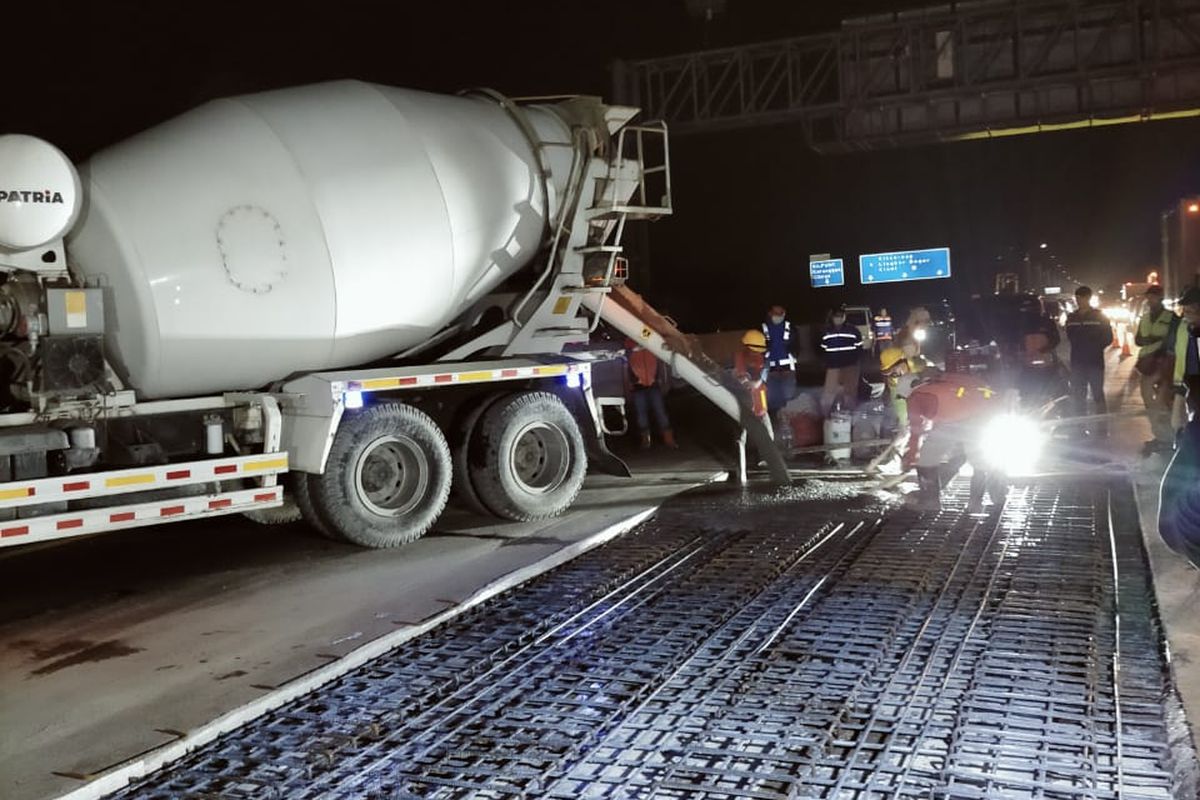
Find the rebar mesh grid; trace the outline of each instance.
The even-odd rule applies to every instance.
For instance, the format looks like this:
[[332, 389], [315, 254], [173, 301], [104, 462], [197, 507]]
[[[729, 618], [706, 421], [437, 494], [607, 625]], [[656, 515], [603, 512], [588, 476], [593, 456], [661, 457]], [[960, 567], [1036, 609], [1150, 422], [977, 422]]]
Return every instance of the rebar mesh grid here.
[[1063, 483], [1013, 489], [1003, 510], [981, 519], [964, 515], [961, 485], [939, 515], [897, 511], [880, 520], [872, 509], [841, 508], [831, 519], [830, 503], [777, 496], [760, 503], [711, 491], [679, 499], [638, 530], [499, 598], [223, 738], [121, 793], [122, 798], [411, 798], [811, 798], [1172, 798], [1176, 787], [1164, 700], [1170, 693], [1138, 529], [1107, 485]]

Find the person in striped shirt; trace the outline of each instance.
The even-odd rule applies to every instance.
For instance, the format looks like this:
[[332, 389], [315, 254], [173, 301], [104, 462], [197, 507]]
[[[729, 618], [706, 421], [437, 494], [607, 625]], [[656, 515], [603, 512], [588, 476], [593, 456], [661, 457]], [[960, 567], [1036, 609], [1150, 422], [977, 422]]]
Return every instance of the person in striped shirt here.
[[822, 395], [822, 409], [827, 416], [840, 399], [843, 409], [852, 409], [857, 402], [863, 336], [857, 327], [847, 322], [844, 306], [832, 309], [819, 341], [819, 347], [826, 370], [824, 389]]

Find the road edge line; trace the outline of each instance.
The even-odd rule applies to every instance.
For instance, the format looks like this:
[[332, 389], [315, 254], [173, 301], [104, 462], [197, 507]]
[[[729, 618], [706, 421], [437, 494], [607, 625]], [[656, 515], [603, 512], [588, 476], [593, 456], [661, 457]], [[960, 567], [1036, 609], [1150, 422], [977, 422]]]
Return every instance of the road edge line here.
[[[97, 800], [183, 757], [192, 751], [344, 675], [485, 602], [628, 532], [655, 515], [667, 498], [660, 502], [613, 523], [598, 532], [558, 550], [542, 559], [505, 575], [483, 586], [463, 601], [421, 622], [384, 635], [362, 645], [333, 662], [310, 671], [250, 702], [225, 713], [174, 741], [161, 746], [98, 775], [82, 786], [57, 796], [54, 800]], [[719, 469], [680, 492], [728, 479], [730, 472]]]

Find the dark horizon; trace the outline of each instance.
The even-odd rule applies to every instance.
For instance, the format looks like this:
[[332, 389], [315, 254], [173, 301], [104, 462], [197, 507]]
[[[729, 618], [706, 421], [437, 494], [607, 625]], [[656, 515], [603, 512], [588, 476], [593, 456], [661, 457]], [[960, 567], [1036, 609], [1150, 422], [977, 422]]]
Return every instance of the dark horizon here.
[[[675, 137], [672, 142], [676, 216], [648, 227], [649, 261], [633, 265], [637, 283], [657, 302], [695, 329], [753, 323], [770, 302], [784, 302], [798, 315], [816, 315], [831, 302], [894, 303], [967, 295], [989, 288], [998, 256], [1011, 264], [1043, 242], [1077, 279], [1104, 287], [1134, 279], [1159, 262], [1159, 212], [1200, 187], [1200, 155], [1192, 144], [1200, 133], [1200, 120], [1178, 120], [834, 156], [820, 156], [806, 149], [800, 131], [787, 125]], [[486, 85], [511, 95], [583, 93], [608, 95], [611, 62], [833, 29], [842, 18], [925, 4], [882, 0], [801, 5], [729, 0], [723, 13], [707, 24], [680, 0], [649, 4], [623, 0], [600, 7], [583, 3], [463, 4], [412, 8], [383, 2], [266, 4], [180, 3], [167, 7], [127, 1], [100, 6], [47, 3], [21, 28], [39, 35], [17, 37], [8, 56], [25, 70], [6, 87], [0, 130], [41, 135], [79, 162], [95, 151], [216, 97], [346, 77], [441, 92]], [[938, 246], [952, 248], [955, 279], [888, 289], [857, 286], [858, 253]], [[807, 256], [820, 251], [846, 258], [848, 282], [842, 289], [813, 290], [808, 285]]]

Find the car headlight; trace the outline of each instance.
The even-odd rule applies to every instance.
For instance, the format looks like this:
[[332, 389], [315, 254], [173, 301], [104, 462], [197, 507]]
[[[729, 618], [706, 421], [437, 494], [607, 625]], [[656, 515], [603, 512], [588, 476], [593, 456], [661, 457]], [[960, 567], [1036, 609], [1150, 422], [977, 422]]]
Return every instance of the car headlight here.
[[918, 342], [922, 342], [926, 341], [928, 334], [926, 328], [917, 328], [914, 332], [914, 339]]
[[1045, 435], [1038, 423], [1026, 416], [1015, 414], [1003, 414], [992, 418], [984, 426], [980, 442], [982, 458], [989, 467], [1007, 474], [1020, 474], [1032, 472], [1036, 466], [1045, 442]]

